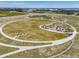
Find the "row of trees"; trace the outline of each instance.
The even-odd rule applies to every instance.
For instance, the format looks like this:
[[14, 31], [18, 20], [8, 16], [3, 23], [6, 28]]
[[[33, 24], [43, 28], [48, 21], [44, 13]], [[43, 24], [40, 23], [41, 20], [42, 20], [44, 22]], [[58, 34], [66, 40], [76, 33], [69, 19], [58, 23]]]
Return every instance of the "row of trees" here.
[[55, 13], [64, 14], [71, 15], [75, 14], [73, 15], [79, 15], [79, 11], [67, 11], [61, 10], [63, 11], [52, 11]]
[[0, 8], [0, 11], [15, 11], [22, 12], [24, 10], [21, 8]]
[[[50, 11], [49, 9], [45, 10], [47, 9], [40, 9], [42, 10], [38, 9], [34, 9], [24, 8], [0, 8], [0, 11], [12, 11], [25, 12], [29, 12], [27, 11], [31, 10], [31, 12], [41, 13], [48, 12]], [[79, 15], [79, 11], [77, 10], [78, 11], [72, 10], [50, 10], [52, 11], [51, 12], [64, 14], [71, 15], [75, 14], [78, 15]]]

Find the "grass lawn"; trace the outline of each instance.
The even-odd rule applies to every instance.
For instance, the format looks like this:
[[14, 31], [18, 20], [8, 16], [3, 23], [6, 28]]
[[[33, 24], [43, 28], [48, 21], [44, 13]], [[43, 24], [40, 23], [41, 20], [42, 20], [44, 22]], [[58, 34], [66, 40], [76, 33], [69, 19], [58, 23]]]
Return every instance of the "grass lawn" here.
[[[23, 20], [11, 23], [12, 24], [8, 24], [3, 28], [3, 32], [8, 35], [14, 37], [19, 38], [17, 39], [27, 40], [40, 41], [47, 41], [56, 40], [67, 37], [67, 35], [58, 33], [52, 32], [47, 31], [40, 28], [39, 27], [39, 26], [44, 24], [53, 23], [52, 20], [46, 20], [48, 19], [44, 20], [36, 20], [32, 19], [27, 21], [27, 19], [25, 20]], [[16, 34], [17, 33], [19, 34]], [[22, 35], [23, 34], [25, 35]]]
[[1, 45], [0, 43], [0, 55], [11, 52], [17, 50], [17, 48], [14, 48], [2, 46]]
[[79, 30], [79, 16], [66, 16], [61, 14], [57, 15], [54, 15], [53, 13], [53, 19], [56, 21], [62, 20], [66, 20], [67, 22], [68, 23], [74, 27], [75, 27], [78, 32]]
[[28, 50], [21, 52], [8, 56], [6, 57], [11, 58], [43, 58], [50, 57], [59, 53], [60, 53], [69, 47], [71, 43], [71, 41], [67, 42], [63, 44], [55, 46], [46, 47], [44, 48], [40, 48], [29, 50]]
[[70, 50], [69, 50], [65, 53], [64, 54], [59, 56], [61, 58], [79, 58], [79, 33], [76, 37], [74, 42], [73, 45]]
[[25, 14], [22, 12], [14, 12], [4, 11], [0, 11], [0, 17], [12, 16], [23, 15]]
[[0, 42], [7, 44], [9, 44], [19, 46], [33, 46], [40, 45], [51, 44], [49, 43], [32, 43], [26, 42], [28, 43], [24, 42], [17, 42], [17, 41], [6, 38], [4, 36], [0, 35]]

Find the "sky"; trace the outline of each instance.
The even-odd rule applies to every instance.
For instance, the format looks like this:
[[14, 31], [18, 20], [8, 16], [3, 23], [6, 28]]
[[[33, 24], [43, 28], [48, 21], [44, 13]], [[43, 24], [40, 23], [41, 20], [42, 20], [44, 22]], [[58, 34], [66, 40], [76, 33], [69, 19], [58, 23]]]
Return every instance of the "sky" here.
[[79, 1], [0, 1], [0, 7], [4, 7], [15, 8], [79, 8]]

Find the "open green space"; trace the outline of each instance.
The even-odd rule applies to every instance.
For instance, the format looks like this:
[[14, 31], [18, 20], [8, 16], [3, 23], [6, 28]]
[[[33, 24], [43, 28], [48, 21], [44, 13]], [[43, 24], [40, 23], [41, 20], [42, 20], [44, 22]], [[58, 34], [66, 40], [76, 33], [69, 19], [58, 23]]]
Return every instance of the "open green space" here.
[[73, 58], [71, 57], [75, 58], [79, 58], [79, 34], [78, 34], [75, 39], [73, 45], [70, 50], [69, 50], [63, 54], [57, 57], [59, 57], [62, 58], [60, 57], [65, 58]]
[[14, 22], [11, 23], [4, 26], [3, 31], [4, 33], [12, 37], [14, 37], [18, 39], [26, 40], [39, 41], [49, 41], [61, 39], [67, 37], [67, 35], [66, 34], [62, 34], [48, 31], [41, 29], [39, 26], [44, 24], [53, 23], [52, 20], [46, 20], [48, 19], [44, 20], [40, 20], [39, 19], [37, 20], [32, 19], [30, 20], [25, 19], [27, 20], [22, 20]]
[[0, 17], [12, 16], [23, 15], [26, 13], [14, 11], [0, 11]]
[[[58, 40], [66, 37], [69, 35], [63, 34], [52, 32], [47, 31], [40, 28], [39, 27], [40, 25], [52, 23], [54, 22], [51, 20], [46, 20], [48, 19], [42, 20], [37, 19], [39, 18], [35, 19], [37, 18], [32, 18], [30, 19], [24, 19], [23, 21], [23, 19], [19, 21], [8, 24], [3, 28], [3, 32], [9, 36], [14, 37], [18, 39], [25, 40], [40, 41], [47, 41]], [[62, 44], [62, 46], [60, 45], [51, 47], [41, 48], [31, 50], [25, 51], [18, 53], [8, 56], [8, 57], [17, 58], [15, 57], [19, 58], [17, 57], [23, 57], [23, 58], [27, 57], [31, 58], [29, 57], [47, 57], [52, 56], [61, 52], [65, 50], [71, 43], [72, 42], [67, 42], [69, 43]], [[78, 17], [74, 16], [67, 16], [60, 14], [62, 15], [55, 14], [55, 15], [53, 14], [52, 16], [54, 20], [58, 21], [61, 20], [59, 21], [67, 20], [67, 24], [68, 23], [73, 26], [77, 29], [78, 32], [79, 30], [79, 24]], [[77, 35], [75, 39], [75, 41], [73, 45], [70, 50], [69, 50], [62, 55], [57, 57], [78, 57], [79, 55], [79, 35]], [[41, 45], [45, 45], [41, 43], [42, 44], [34, 43], [36, 44], [31, 43], [19, 42], [3, 37], [5, 36], [0, 35], [0, 42], [14, 45], [25, 46], [30, 46]], [[1, 48], [5, 46], [1, 46], [0, 54], [2, 54], [7, 53], [7, 52], [16, 50], [15, 48], [11, 48], [7, 47], [8, 48]], [[10, 49], [12, 50], [9, 50]]]
[[43, 48], [39, 48], [30, 50], [28, 50], [21, 52], [8, 56], [6, 57], [11, 58], [19, 58], [17, 57], [22, 58], [44, 58], [53, 56], [60, 53], [65, 50], [71, 45], [71, 41], [65, 43], [60, 45], [47, 47]]
[[0, 55], [4, 54], [17, 50], [17, 48], [6, 47], [1, 45], [1, 42], [0, 44]]
[[7, 44], [9, 44], [19, 46], [34, 46], [41, 45], [50, 44], [52, 43], [32, 43], [26, 42], [28, 43], [24, 42], [17, 42], [17, 41], [6, 38], [4, 36], [0, 35], [0, 42]]
[[55, 21], [65, 21], [71, 25], [76, 28], [77, 31], [79, 31], [79, 16], [74, 16], [70, 15], [70, 16], [63, 14], [54, 14], [56, 15], [52, 14], [54, 15], [52, 16]]

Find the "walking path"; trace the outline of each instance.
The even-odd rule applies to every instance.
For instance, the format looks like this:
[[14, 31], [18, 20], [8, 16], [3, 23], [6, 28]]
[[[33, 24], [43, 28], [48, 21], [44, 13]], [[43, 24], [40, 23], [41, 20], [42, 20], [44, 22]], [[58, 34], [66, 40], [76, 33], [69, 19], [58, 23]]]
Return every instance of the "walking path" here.
[[[67, 41], [72, 40], [73, 36], [74, 38], [76, 34], [76, 31], [74, 27], [68, 24], [66, 25], [68, 25], [75, 31], [71, 33], [73, 34], [72, 35], [66, 38], [58, 40], [52, 41], [36, 41], [26, 40], [16, 39], [15, 37], [11, 37], [5, 34], [3, 31], [4, 26], [13, 22], [17, 22], [15, 21], [10, 21], [12, 22], [8, 22], [4, 24], [0, 27], [0, 32], [3, 36], [12, 40], [14, 40], [18, 42], [25, 42], [38, 43], [52, 43], [61, 42], [57, 44], [59, 44], [63, 42], [63, 43]], [[39, 27], [42, 29], [47, 30], [43, 28], [41, 28], [41, 26]], [[57, 33], [61, 33], [63, 32], [58, 32], [58, 30]], [[51, 31], [52, 32], [56, 32], [57, 31]], [[47, 31], [49, 31], [51, 30], [49, 30], [48, 28]]]
[[[7, 23], [3, 24], [0, 28], [0, 32], [3, 36], [12, 40], [14, 40], [18, 42], [18, 41], [21, 42], [25, 42], [38, 43], [52, 43], [50, 44], [45, 45], [31, 46], [18, 46], [9, 44], [1, 43], [0, 41], [0, 45], [2, 45], [7, 47], [20, 48], [18, 50], [14, 51], [1, 55], [0, 54], [0, 58], [8, 56], [13, 54], [27, 50], [29, 50], [37, 48], [41, 48], [44, 47], [42, 48], [46, 47], [58, 45], [65, 43], [71, 40], [72, 41], [75, 37], [77, 33], [75, 28], [71, 25], [66, 23], [68, 25], [73, 29], [72, 35], [69, 36], [69, 37], [62, 39], [54, 41], [42, 41], [44, 42], [38, 41], [28, 41], [16, 39], [5, 34], [2, 30], [3, 28]], [[57, 55], [59, 55], [63, 53], [68, 50], [71, 46], [63, 52]], [[48, 29], [48, 31], [49, 31], [49, 30]], [[52, 32], [53, 32], [53, 31], [52, 30]]]
[[72, 42], [70, 46], [66, 49], [60, 53], [57, 54], [50, 57], [51, 58], [53, 58], [61, 55], [67, 51], [73, 46], [74, 40], [72, 40]]

